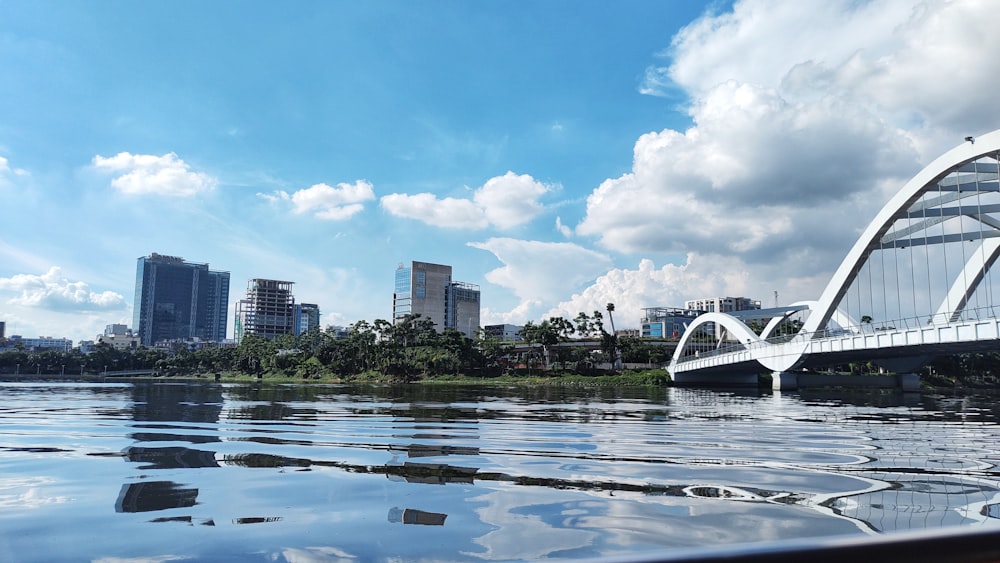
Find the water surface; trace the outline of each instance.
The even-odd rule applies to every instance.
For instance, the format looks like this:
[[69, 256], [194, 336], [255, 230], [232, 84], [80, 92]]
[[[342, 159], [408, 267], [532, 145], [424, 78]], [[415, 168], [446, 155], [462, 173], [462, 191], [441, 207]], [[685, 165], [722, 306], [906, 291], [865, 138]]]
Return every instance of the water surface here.
[[0, 560], [6, 561], [414, 561], [478, 561], [596, 558], [753, 542], [963, 526], [996, 526], [1000, 521], [1000, 430], [997, 403], [989, 398], [878, 394], [849, 396], [745, 393], [680, 389], [274, 386], [150, 382], [136, 383], [2, 383], [0, 389]]

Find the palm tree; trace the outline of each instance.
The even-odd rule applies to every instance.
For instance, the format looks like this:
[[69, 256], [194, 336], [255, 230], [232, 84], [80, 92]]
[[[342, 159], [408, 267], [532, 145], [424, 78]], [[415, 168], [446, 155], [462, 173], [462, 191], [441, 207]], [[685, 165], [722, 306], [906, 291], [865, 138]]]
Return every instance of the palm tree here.
[[614, 303], [609, 303], [605, 306], [609, 316], [609, 321], [611, 324], [611, 332], [609, 344], [610, 349], [609, 353], [611, 360], [612, 367], [617, 369], [617, 362], [618, 358], [617, 349], [617, 336], [613, 320], [613, 313], [615, 309]]

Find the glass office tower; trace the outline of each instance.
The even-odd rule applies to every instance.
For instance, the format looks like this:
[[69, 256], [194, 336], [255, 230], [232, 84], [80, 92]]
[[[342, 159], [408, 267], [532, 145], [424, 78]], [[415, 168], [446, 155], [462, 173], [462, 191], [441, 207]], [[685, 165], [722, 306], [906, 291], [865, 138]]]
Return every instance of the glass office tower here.
[[151, 346], [160, 341], [177, 339], [184, 340], [195, 338], [207, 341], [220, 341], [226, 338], [230, 273], [209, 270], [208, 264], [187, 262], [181, 258], [153, 253], [148, 256], [138, 258], [135, 291], [133, 329], [143, 345]]
[[471, 338], [475, 338], [480, 322], [480, 291], [477, 285], [452, 281], [452, 266], [413, 261], [408, 264], [399, 263], [396, 268], [393, 301], [393, 322], [397, 322], [408, 315], [420, 315], [433, 321], [437, 330], [442, 331], [447, 328], [455, 329]]

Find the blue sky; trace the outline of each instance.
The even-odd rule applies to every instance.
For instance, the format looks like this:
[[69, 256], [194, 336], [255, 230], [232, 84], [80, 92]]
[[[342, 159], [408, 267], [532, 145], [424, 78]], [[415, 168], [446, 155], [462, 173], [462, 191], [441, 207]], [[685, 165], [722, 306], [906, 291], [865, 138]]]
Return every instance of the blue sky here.
[[616, 306], [616, 327], [638, 326], [642, 307], [683, 305], [684, 299], [735, 294], [771, 302], [815, 298], [857, 235], [886, 199], [925, 164], [964, 138], [1000, 127], [994, 96], [1000, 79], [1000, 37], [989, 26], [996, 5], [988, 1], [746, 1], [342, 2], [0, 2], [0, 226], [0, 315], [10, 334], [91, 339], [111, 322], [131, 322], [136, 258], [155, 252], [185, 257], [232, 273], [231, 302], [240, 298], [250, 277], [294, 280], [296, 300], [320, 304], [324, 326], [390, 317], [393, 273], [398, 262], [413, 260], [452, 264], [455, 279], [481, 285], [484, 323], [522, 322]]

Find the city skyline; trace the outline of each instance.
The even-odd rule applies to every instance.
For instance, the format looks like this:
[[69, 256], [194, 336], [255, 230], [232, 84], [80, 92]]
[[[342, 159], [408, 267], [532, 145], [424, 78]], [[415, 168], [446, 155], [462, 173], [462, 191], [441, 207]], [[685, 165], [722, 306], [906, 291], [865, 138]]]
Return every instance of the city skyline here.
[[989, 3], [972, 0], [946, 2], [779, 2], [768, 0], [501, 3], [303, 2], [290, 9], [268, 3], [139, 5], [127, 3], [69, 4], [44, 1], [0, 6], [0, 56], [7, 78], [0, 90], [0, 196], [7, 202], [0, 237], [0, 315], [8, 334], [91, 339], [110, 323], [133, 324], [134, 259], [154, 251], [212, 264], [238, 283], [255, 278], [296, 280], [296, 294], [323, 311], [323, 326], [392, 318], [392, 271], [401, 260], [448, 264], [482, 291], [481, 325], [535, 321], [597, 310], [614, 301], [617, 328], [638, 328], [644, 307], [672, 307], [708, 295], [740, 295], [770, 303], [814, 299], [871, 216], [913, 173], [964, 138], [996, 129], [991, 93], [1000, 77]]

